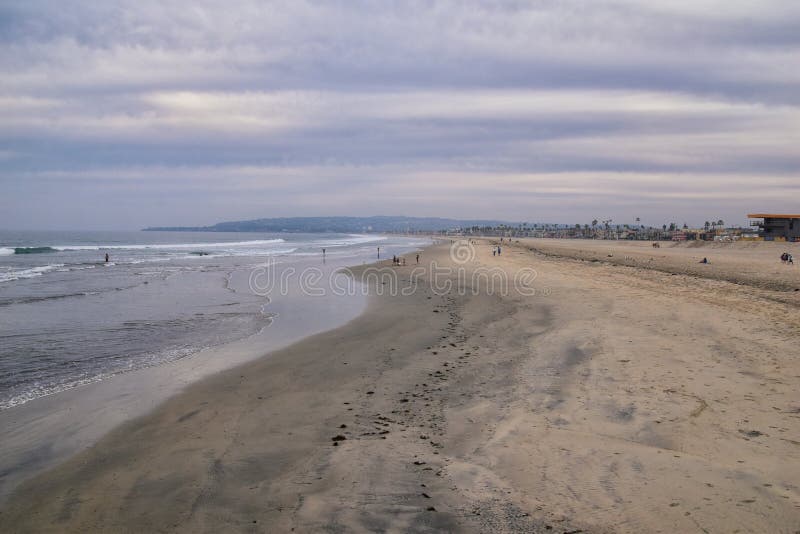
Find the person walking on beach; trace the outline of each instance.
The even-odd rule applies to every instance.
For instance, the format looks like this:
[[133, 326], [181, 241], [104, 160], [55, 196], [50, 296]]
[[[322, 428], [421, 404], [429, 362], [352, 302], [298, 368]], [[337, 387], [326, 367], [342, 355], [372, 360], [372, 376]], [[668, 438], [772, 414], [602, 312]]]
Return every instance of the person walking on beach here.
[[379, 260], [380, 257], [380, 247], [377, 247], [377, 256]]
[[419, 254], [416, 254], [416, 262], [417, 266], [419, 264], [419, 260], [420, 256]]
[[780, 256], [782, 263], [786, 264], [788, 263], [789, 255], [787, 252], [785, 252]]
[[787, 262], [789, 265], [793, 265], [793, 257], [791, 254], [787, 254]]
[[109, 255], [107, 252], [105, 255], [105, 263], [108, 263], [109, 261]]

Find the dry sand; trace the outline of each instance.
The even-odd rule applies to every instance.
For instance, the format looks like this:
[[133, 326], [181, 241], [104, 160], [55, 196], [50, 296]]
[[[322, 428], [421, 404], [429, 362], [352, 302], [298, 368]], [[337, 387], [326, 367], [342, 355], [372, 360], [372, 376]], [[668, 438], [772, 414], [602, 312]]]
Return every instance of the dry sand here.
[[[11, 532], [163, 531], [194, 532], [433, 531], [500, 532], [796, 532], [800, 526], [800, 400], [796, 391], [800, 374], [800, 293], [787, 290], [799, 277], [791, 273], [776, 287], [764, 273], [732, 282], [726, 273], [736, 260], [701, 252], [713, 261], [702, 277], [675, 273], [673, 261], [692, 269], [695, 248], [671, 248], [667, 258], [639, 262], [650, 250], [626, 248], [629, 244], [525, 242], [492, 256], [489, 242], [477, 242], [475, 259], [458, 266], [449, 259], [449, 244], [432, 247], [423, 254], [424, 273], [413, 293], [391, 296], [386, 285], [374, 282], [368, 312], [345, 326], [307, 339], [257, 361], [199, 382], [149, 415], [118, 428], [87, 451], [23, 485], [1, 511], [0, 530]], [[478, 268], [497, 268], [512, 276], [523, 268], [536, 269], [535, 295], [486, 293], [486, 283], [473, 295], [472, 273]], [[429, 284], [431, 263], [467, 269], [462, 277], [452, 276], [453, 290], [443, 295]], [[598, 260], [637, 255], [629, 267]], [[413, 266], [394, 268], [408, 288]], [[597, 261], [576, 259], [589, 246]], [[767, 246], [755, 256], [774, 253]]]
[[[734, 243], [696, 241], [692, 242], [660, 242], [660, 247], [654, 249], [651, 242], [632, 241], [534, 239], [523, 239], [522, 243], [537, 251], [558, 256], [659, 270], [665, 272], [691, 275], [781, 291], [800, 288], [800, 243], [742, 241]], [[781, 263], [780, 257], [783, 252], [793, 253], [796, 262], [794, 270]], [[702, 258], [707, 258], [710, 264], [700, 264]]]

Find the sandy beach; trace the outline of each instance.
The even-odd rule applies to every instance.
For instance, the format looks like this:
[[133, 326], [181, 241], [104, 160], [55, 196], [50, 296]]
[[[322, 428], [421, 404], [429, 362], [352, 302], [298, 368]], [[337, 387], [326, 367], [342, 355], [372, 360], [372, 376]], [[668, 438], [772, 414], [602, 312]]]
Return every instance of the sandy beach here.
[[[797, 392], [800, 366], [800, 268], [780, 265], [778, 244], [684, 245], [574, 241], [522, 240], [492, 256], [493, 240], [479, 240], [454, 254], [448, 241], [424, 250], [419, 267], [379, 264], [398, 281], [352, 270], [371, 287], [367, 312], [340, 328], [315, 335], [262, 358], [199, 381], [148, 414], [120, 426], [85, 451], [21, 485], [0, 510], [2, 532], [433, 532], [796, 532], [800, 525], [800, 404]], [[490, 281], [509, 280], [507, 293], [498, 282], [490, 292]]]

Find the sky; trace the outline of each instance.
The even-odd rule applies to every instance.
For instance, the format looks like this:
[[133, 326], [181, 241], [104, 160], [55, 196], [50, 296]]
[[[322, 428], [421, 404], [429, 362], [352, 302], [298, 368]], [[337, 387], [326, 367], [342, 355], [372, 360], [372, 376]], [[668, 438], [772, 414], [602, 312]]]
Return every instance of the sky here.
[[0, 229], [131, 229], [161, 225], [192, 225], [275, 216], [384, 215], [433, 216], [583, 224], [595, 219], [625, 223], [702, 225], [708, 219], [744, 224], [751, 212], [800, 212], [800, 3], [796, 0], [664, 0], [394, 1], [383, 0], [174, 2], [152, 1], [0, 0]]

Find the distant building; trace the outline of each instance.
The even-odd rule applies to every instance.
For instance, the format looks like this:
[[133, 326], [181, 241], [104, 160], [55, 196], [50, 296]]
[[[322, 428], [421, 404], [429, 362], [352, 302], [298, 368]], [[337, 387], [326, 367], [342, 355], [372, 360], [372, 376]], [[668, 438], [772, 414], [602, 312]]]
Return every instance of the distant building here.
[[759, 235], [766, 240], [783, 239], [790, 241], [800, 241], [800, 215], [774, 214], [748, 214], [749, 219], [758, 219], [750, 224], [759, 228]]
[[672, 235], [672, 241], [687, 241], [688, 239], [688, 233], [684, 231], [675, 231]]

